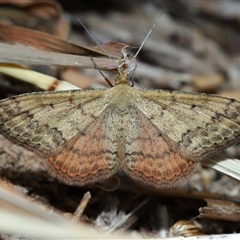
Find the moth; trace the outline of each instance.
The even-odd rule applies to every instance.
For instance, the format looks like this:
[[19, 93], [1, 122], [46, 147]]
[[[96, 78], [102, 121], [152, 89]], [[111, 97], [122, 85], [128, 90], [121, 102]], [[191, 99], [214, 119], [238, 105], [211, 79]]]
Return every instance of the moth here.
[[108, 178], [121, 169], [132, 178], [145, 184], [160, 188], [171, 188], [182, 182], [192, 174], [200, 161], [204, 160], [213, 155], [240, 141], [240, 102], [236, 100], [214, 95], [162, 90], [138, 90], [131, 85], [129, 79], [129, 71], [122, 68], [115, 77], [115, 85], [111, 88], [104, 90], [76, 90], [53, 92], [42, 92], [26, 94], [5, 99], [0, 101], [0, 133], [14, 143], [34, 152], [45, 159], [46, 167], [50, 174], [66, 184], [80, 186]]

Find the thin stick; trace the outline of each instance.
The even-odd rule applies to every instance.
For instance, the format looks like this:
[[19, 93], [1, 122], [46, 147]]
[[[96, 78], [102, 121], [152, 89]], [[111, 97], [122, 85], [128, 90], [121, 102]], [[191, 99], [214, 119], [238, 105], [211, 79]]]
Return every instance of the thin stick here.
[[83, 197], [74, 213], [72, 219], [73, 222], [75, 222], [79, 221], [80, 218], [87, 206], [87, 205], [91, 198], [91, 194], [90, 192], [86, 192]]

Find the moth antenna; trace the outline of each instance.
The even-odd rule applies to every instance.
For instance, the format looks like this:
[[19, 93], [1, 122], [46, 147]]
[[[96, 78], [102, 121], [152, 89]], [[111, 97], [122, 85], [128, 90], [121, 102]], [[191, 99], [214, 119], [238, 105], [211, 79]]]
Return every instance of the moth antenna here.
[[92, 56], [90, 57], [94, 66], [100, 73], [108, 84], [109, 84], [110, 87], [113, 87], [113, 85], [109, 80], [103, 73], [99, 68], [94, 60]]
[[133, 58], [132, 61], [134, 61], [141, 50], [146, 41], [151, 33], [153, 29], [159, 20], [162, 15], [165, 11], [164, 9], [158, 16], [157, 18], [153, 24], [150, 30], [144, 39], [141, 45], [136, 53]]
[[110, 55], [104, 48], [97, 40], [90, 32], [81, 20], [76, 16], [77, 20], [78, 20], [85, 30], [93, 40], [102, 50], [109, 58], [113, 63], [114, 65], [117, 69], [120, 74], [120, 69], [118, 65], [117, 64]]

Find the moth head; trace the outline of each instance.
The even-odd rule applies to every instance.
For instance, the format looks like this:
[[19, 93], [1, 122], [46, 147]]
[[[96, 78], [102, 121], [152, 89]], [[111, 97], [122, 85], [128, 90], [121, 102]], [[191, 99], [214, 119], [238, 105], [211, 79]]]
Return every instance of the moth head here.
[[[129, 53], [130, 46], [126, 46], [121, 49], [122, 54], [122, 58], [118, 63], [118, 73], [115, 78], [116, 85], [121, 84], [125, 84], [133, 86], [131, 79], [135, 71], [137, 66], [137, 62], [135, 56], [134, 56], [130, 54]], [[131, 85], [130, 83], [131, 81]]]

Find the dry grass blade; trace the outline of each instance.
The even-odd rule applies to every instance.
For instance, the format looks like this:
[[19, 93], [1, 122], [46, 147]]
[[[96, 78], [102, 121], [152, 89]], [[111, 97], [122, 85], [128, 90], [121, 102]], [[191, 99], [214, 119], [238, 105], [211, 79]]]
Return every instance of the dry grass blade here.
[[[83, 68], [95, 68], [90, 57], [73, 55], [69, 54], [56, 53], [44, 51], [39, 50], [23, 46], [14, 46], [10, 44], [0, 43], [0, 62], [3, 63], [27, 64], [52, 65], [67, 66]], [[109, 70], [116, 69], [113, 63], [110, 59], [102, 58], [94, 58], [95, 63], [98, 65], [99, 69], [104, 70]]]
[[85, 55], [98, 56], [100, 55], [105, 56], [105, 54], [92, 47], [88, 47], [81, 45], [77, 45], [75, 44], [60, 38], [47, 33], [22, 27], [6, 24], [0, 22], [0, 34], [1, 32], [0, 39], [1, 41], [7, 43], [20, 43], [24, 45], [30, 46], [38, 49], [51, 52], [55, 52], [71, 54], [78, 55]]
[[[0, 23], [0, 39], [3, 43], [0, 43], [0, 62], [5, 63], [28, 64], [54, 65], [78, 67], [79, 68], [96, 68], [91, 59], [92, 57], [100, 70], [113, 70], [117, 68], [111, 59], [98, 47], [87, 47], [82, 45], [78, 45], [65, 40], [47, 33], [26, 28], [2, 23]], [[120, 60], [122, 55], [121, 50], [127, 45], [118, 43], [109, 43], [104, 45], [104, 47], [110, 56], [115, 59]], [[14, 46], [13, 43], [20, 43], [21, 45], [18, 44]]]
[[16, 78], [34, 85], [40, 88], [41, 89], [48, 91], [53, 90], [63, 90], [78, 89], [77, 87], [67, 82], [63, 81], [61, 81], [55, 78], [48, 75], [44, 74], [31, 70], [15, 65], [11, 64], [6, 64], [2, 63], [4, 64], [0, 64], [0, 72], [9, 76]]
[[30, 238], [55, 239], [63, 238], [67, 239], [98, 238], [110, 239], [119, 237], [122, 238], [127, 236], [122, 235], [114, 236], [102, 236], [98, 233], [92, 228], [86, 225], [82, 224], [77, 224], [72, 222], [68, 220], [63, 217], [62, 213], [51, 210], [47, 208], [43, 205], [36, 202], [31, 201], [17, 191], [16, 190], [13, 185], [4, 182], [0, 182], [0, 213], [1, 219], [4, 219], [4, 221], [0, 221], [0, 229], [1, 233], [18, 235], [24, 237]]
[[240, 160], [238, 159], [232, 159], [227, 157], [227, 156], [223, 154], [221, 155], [217, 155], [203, 162], [202, 164], [208, 167], [210, 167], [222, 173], [240, 181], [240, 171], [239, 173], [240, 165]]
[[[236, 233], [234, 234], [227, 234], [211, 235], [196, 236], [188, 237], [180, 237], [166, 238], [169, 240], [187, 240], [185, 239], [190, 240], [210, 240], [208, 239], [215, 240], [223, 240], [221, 239], [234, 240], [239, 239], [240, 235], [240, 234]], [[159, 240], [160, 240], [160, 238], [155, 238]], [[162, 240], [162, 237], [161, 239]]]
[[[2, 232], [10, 234], [18, 234], [23, 236], [34, 237], [63, 237], [61, 236], [70, 237], [82, 237], [84, 236], [80, 233], [79, 226], [73, 224], [65, 219], [58, 213], [51, 211], [42, 205], [32, 202], [24, 196], [19, 194], [10, 184], [8, 185], [5, 183], [1, 182], [0, 193], [0, 212], [1, 218], [6, 220], [0, 222], [1, 233]], [[31, 229], [26, 226], [32, 225]], [[42, 231], [43, 228], [47, 231]], [[31, 224], [34, 222], [36, 224]], [[69, 234], [71, 231], [71, 235]]]

